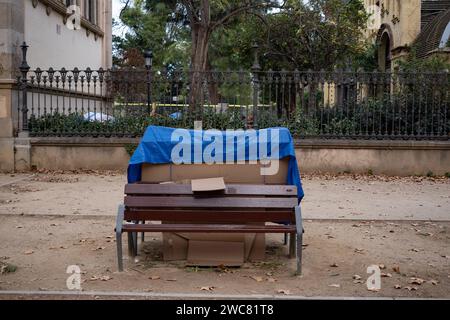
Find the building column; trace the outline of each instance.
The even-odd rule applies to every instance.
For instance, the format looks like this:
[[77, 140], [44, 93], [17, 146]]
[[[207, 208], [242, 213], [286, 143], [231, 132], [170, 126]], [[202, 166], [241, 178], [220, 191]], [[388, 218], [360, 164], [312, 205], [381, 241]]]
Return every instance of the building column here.
[[104, 0], [102, 4], [102, 11], [103, 29], [104, 33], [103, 44], [104, 48], [103, 53], [104, 51], [103, 66], [105, 68], [112, 68], [112, 0]]
[[24, 28], [25, 0], [0, 0], [0, 98], [0, 171], [13, 171], [15, 167], [15, 146], [15, 137], [17, 130], [18, 108], [18, 94], [15, 86], [21, 60], [21, 51], [20, 46], [24, 39]]

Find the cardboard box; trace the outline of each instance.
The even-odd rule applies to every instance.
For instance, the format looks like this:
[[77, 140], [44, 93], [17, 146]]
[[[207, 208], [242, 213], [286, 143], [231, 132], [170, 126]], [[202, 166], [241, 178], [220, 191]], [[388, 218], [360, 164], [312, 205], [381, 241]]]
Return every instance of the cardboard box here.
[[262, 175], [261, 170], [262, 165], [258, 160], [257, 164], [203, 164], [182, 164], [178, 165], [172, 164], [143, 164], [142, 171], [141, 182], [158, 183], [170, 181], [179, 181], [195, 179], [205, 179], [210, 178], [223, 177], [225, 183], [232, 184], [286, 184], [286, 180], [288, 169], [288, 158], [284, 158], [279, 161], [279, 171], [274, 175]]
[[165, 261], [187, 260], [187, 265], [206, 266], [217, 266], [221, 265], [228, 266], [240, 266], [247, 261], [261, 261], [265, 259], [265, 234], [237, 234], [217, 233], [213, 234], [209, 233], [163, 233], [163, 256]]
[[[207, 233], [163, 233], [163, 256], [165, 261], [187, 260], [188, 265], [207, 266], [240, 266], [247, 261], [261, 261], [265, 259], [265, 234], [233, 234], [219, 233], [215, 234]], [[176, 181], [178, 183], [192, 183], [191, 179], [204, 179], [222, 177], [226, 184], [286, 184], [288, 168], [288, 158], [279, 160], [279, 171], [274, 175], [261, 175], [261, 169], [264, 165], [259, 162], [255, 164], [183, 164], [179, 165], [169, 164], [160, 164], [156, 165], [144, 164], [142, 168], [142, 182], [155, 183], [164, 183]]]

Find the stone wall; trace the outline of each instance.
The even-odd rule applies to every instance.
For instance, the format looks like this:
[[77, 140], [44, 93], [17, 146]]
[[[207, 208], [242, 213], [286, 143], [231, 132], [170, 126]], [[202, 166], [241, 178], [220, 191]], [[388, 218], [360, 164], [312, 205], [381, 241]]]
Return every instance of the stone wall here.
[[296, 146], [296, 152], [300, 167], [303, 172], [316, 172], [337, 173], [341, 172], [368, 173], [404, 176], [411, 175], [425, 175], [430, 172], [436, 175], [443, 175], [450, 172], [450, 141], [395, 141], [329, 140], [298, 140]]
[[[301, 172], [308, 173], [316, 172], [331, 173], [347, 172], [358, 173], [369, 173], [405, 176], [410, 175], [425, 175], [431, 172], [436, 175], [443, 175], [450, 171], [450, 141], [384, 141], [336, 140], [314, 140], [307, 139], [296, 141], [296, 152]], [[129, 156], [125, 149], [125, 145], [138, 143], [137, 139], [68, 138], [31, 138], [30, 168], [63, 170], [88, 169], [122, 170], [126, 169]]]

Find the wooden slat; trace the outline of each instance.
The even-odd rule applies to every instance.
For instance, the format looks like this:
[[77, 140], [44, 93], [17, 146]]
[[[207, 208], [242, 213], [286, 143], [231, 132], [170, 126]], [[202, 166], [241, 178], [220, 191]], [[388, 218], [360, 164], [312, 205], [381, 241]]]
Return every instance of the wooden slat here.
[[[225, 195], [240, 195], [275, 196], [290, 196], [292, 197], [297, 196], [297, 187], [288, 185], [238, 185], [232, 184], [226, 186]], [[138, 183], [134, 184], [127, 184], [125, 187], [125, 194], [132, 195], [143, 195], [147, 194], [162, 195], [192, 195], [191, 185], [185, 184], [153, 184]]]
[[211, 224], [126, 224], [122, 226], [124, 232], [191, 232], [214, 233], [292, 233], [296, 231], [296, 227], [293, 225], [268, 225], [264, 226], [250, 225], [233, 225]]
[[169, 208], [294, 208], [297, 204], [297, 198], [256, 198], [234, 197], [201, 198], [197, 198], [185, 196], [174, 197], [168, 196], [126, 196], [124, 202], [125, 206], [130, 207]]
[[279, 196], [286, 196], [297, 197], [297, 187], [292, 185], [231, 185], [227, 185], [225, 193], [227, 195], [244, 195]]
[[187, 222], [193, 222], [228, 223], [233, 222], [242, 223], [242, 221], [249, 222], [286, 222], [295, 221], [294, 213], [292, 210], [288, 211], [247, 211], [243, 210], [239, 211], [195, 210], [146, 210], [134, 211], [126, 210], [124, 219], [131, 221], [137, 220], [140, 221], [162, 221]]

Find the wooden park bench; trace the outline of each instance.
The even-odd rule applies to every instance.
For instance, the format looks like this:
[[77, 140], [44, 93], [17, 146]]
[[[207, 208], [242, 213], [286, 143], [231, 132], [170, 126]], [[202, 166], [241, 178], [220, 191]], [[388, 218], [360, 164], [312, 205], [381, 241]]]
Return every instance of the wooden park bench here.
[[[302, 257], [302, 242], [303, 230], [301, 212], [298, 202], [296, 186], [282, 185], [227, 185], [224, 193], [207, 197], [194, 195], [189, 184], [159, 184], [135, 183], [125, 185], [125, 195], [124, 204], [119, 206], [116, 228], [118, 263], [119, 271], [123, 271], [122, 248], [122, 233], [126, 232], [128, 236], [128, 250], [131, 257], [135, 257], [137, 253], [137, 232], [156, 232], [247, 233], [279, 233], [290, 234], [289, 253], [290, 258], [297, 257], [297, 273], [301, 275]], [[163, 224], [145, 223], [147, 221], [171, 221]], [[251, 222], [258, 222], [263, 224], [253, 225], [244, 224]]]

